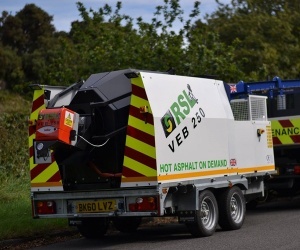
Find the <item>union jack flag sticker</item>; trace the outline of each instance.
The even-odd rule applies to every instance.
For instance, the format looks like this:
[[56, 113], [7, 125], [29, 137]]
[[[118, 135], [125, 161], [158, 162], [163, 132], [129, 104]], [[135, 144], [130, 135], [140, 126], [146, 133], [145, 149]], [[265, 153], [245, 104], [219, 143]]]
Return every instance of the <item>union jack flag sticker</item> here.
[[230, 166], [236, 166], [237, 162], [236, 163], [236, 159], [230, 159]]
[[237, 92], [236, 85], [234, 84], [230, 84], [230, 93], [236, 93]]

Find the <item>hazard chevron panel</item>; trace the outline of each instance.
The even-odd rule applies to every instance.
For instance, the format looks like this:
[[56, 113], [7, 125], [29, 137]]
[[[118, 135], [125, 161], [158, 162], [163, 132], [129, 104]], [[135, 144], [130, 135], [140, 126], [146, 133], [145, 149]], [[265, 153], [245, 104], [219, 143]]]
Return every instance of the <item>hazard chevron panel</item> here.
[[141, 77], [132, 79], [132, 92], [130, 106], [125, 149], [122, 176], [122, 186], [139, 185], [141, 186], [146, 185], [148, 186], [157, 184], [157, 177], [156, 156], [155, 147], [154, 124], [152, 112], [143, 84]]
[[279, 145], [287, 145], [296, 144], [300, 143], [300, 118], [296, 118], [297, 119], [272, 120], [271, 123], [273, 140], [273, 144], [278, 146]]
[[37, 190], [42, 191], [51, 191], [55, 190], [58, 191], [63, 190], [61, 177], [57, 163], [54, 159], [53, 155], [51, 155], [51, 162], [42, 164], [34, 164], [34, 144], [36, 128], [36, 121], [38, 118], [38, 114], [41, 109], [45, 108], [44, 99], [44, 89], [34, 90], [34, 95], [33, 100], [29, 123], [29, 161], [31, 181], [31, 190], [33, 191]]

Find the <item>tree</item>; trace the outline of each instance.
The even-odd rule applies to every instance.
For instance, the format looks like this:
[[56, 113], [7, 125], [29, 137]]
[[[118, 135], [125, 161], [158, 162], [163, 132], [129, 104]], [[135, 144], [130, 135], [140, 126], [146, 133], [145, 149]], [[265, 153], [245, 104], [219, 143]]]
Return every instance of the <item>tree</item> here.
[[297, 77], [299, 73], [295, 68], [299, 68], [299, 59], [294, 57], [300, 52], [298, 43], [299, 37], [299, 28], [295, 26], [295, 22], [299, 24], [299, 8], [293, 9], [295, 5], [299, 7], [299, 2], [297, 5], [295, 0], [277, 0], [273, 1], [269, 0], [232, 0], [231, 7], [227, 5], [223, 6], [221, 4], [219, 8], [208, 20], [208, 25], [220, 35], [220, 40], [224, 42], [228, 45], [233, 45], [236, 41], [240, 41], [239, 46], [235, 53], [235, 60], [240, 61], [241, 69], [246, 75], [248, 80], [264, 80], [268, 77], [272, 77], [278, 75], [284, 78], [292, 78]]
[[153, 18], [150, 23], [144, 21], [142, 17], [137, 18], [135, 26], [132, 18], [126, 15], [121, 14], [121, 2], [118, 2], [115, 9], [106, 4], [96, 12], [92, 10], [87, 11], [83, 4], [79, 3], [78, 8], [83, 21], [81, 22], [73, 22], [70, 34], [77, 51], [80, 51], [82, 68], [86, 68], [85, 72], [91, 71], [90, 73], [102, 71], [114, 70], [122, 68], [137, 68], [160, 71], [164, 71], [171, 67], [176, 68], [176, 72], [183, 73], [184, 47], [184, 36], [185, 32], [182, 28], [178, 33], [171, 29], [175, 21], [183, 22], [182, 15], [183, 11], [180, 6], [178, 0], [164, 0], [164, 5], [157, 6]]
[[245, 77], [243, 73], [239, 68], [239, 62], [234, 60], [234, 56], [236, 49], [239, 45], [238, 42], [228, 45], [221, 41], [218, 34], [212, 31], [208, 25], [204, 23], [199, 20], [195, 24], [190, 30], [188, 39], [189, 43], [186, 49], [186, 58], [185, 62], [186, 72], [188, 75], [199, 76], [203, 76], [203, 75], [221, 79], [227, 82], [234, 82], [238, 79]]
[[5, 18], [3, 24], [1, 28], [1, 39], [4, 45], [10, 46], [18, 51], [18, 54], [30, 53], [37, 49], [47, 45], [47, 38], [51, 38], [53, 36], [55, 29], [51, 23], [54, 17], [48, 15], [45, 11], [38, 7], [33, 4], [26, 4], [24, 8], [15, 15], [16, 16], [9, 15]]
[[[6, 74], [5, 79], [8, 83], [8, 87], [19, 91], [24, 90], [29, 83], [36, 82], [43, 82], [45, 72], [47, 72], [47, 60], [49, 60], [48, 53], [54, 49], [57, 40], [55, 36], [55, 30], [51, 22], [53, 18], [40, 8], [32, 4], [28, 4], [14, 16], [4, 12], [2, 14], [0, 32], [0, 36], [3, 46], [10, 49], [13, 54], [19, 58], [14, 62], [21, 62], [21, 68], [23, 74], [19, 73], [18, 78], [14, 77], [14, 81], [12, 81], [12, 76], [9, 77], [10, 74]], [[14, 71], [20, 68], [17, 66]]]
[[0, 77], [1, 86], [4, 87], [8, 88], [12, 88], [11, 84], [15, 82], [21, 82], [24, 78], [24, 72], [22, 68], [22, 62], [20, 57], [18, 57], [16, 53], [10, 47], [4, 46], [0, 43]]

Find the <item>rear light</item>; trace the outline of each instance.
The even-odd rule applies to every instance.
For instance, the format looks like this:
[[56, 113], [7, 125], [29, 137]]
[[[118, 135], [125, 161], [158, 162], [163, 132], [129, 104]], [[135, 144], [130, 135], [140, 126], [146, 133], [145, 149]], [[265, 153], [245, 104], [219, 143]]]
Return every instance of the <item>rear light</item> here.
[[56, 212], [56, 205], [54, 201], [38, 201], [37, 203], [36, 201], [36, 205], [37, 213], [40, 214], [55, 214]]
[[295, 167], [294, 165], [294, 173], [296, 174], [300, 174], [300, 166], [296, 165]]
[[146, 211], [152, 211], [157, 210], [157, 198], [155, 197], [150, 196], [148, 197], [140, 197], [136, 198], [136, 202], [134, 203], [129, 204], [129, 209], [131, 212]]

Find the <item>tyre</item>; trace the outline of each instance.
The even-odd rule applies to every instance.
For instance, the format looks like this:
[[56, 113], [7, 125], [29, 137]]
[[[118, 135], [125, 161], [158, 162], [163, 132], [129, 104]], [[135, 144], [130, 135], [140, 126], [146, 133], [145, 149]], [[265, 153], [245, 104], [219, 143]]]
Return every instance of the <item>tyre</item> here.
[[117, 217], [119, 218], [115, 218], [112, 220], [115, 227], [115, 228], [121, 232], [126, 233], [131, 233], [136, 231], [140, 225], [142, 220], [142, 217]]
[[216, 229], [216, 227], [218, 223], [218, 207], [216, 199], [214, 195], [211, 191], [207, 190], [205, 190], [199, 193], [199, 210], [196, 211], [195, 220], [194, 222], [186, 224], [189, 231], [194, 237], [205, 237], [213, 235]]
[[95, 239], [103, 237], [106, 233], [108, 228], [109, 222], [110, 221], [106, 218], [87, 218], [89, 219], [84, 219], [82, 220], [82, 224], [77, 226], [78, 229], [81, 235], [86, 238], [91, 239]]
[[223, 193], [221, 193], [218, 200], [219, 210], [219, 223], [220, 227], [224, 230], [236, 230], [241, 228], [243, 224], [245, 217], [246, 208], [245, 199], [242, 192], [240, 188], [236, 186], [234, 186], [234, 187], [226, 189]]

